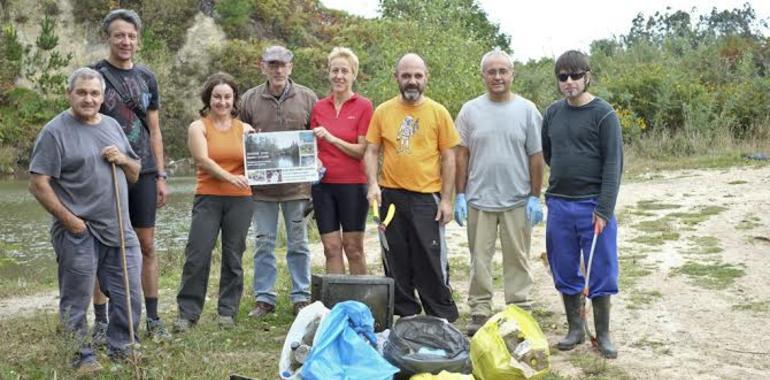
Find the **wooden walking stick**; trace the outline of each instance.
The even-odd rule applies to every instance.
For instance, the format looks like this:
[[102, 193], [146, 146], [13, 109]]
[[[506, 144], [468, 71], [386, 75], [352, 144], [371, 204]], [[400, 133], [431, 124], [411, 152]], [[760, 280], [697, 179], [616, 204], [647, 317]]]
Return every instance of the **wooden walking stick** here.
[[137, 363], [136, 353], [134, 349], [135, 343], [135, 336], [134, 331], [131, 298], [131, 292], [127, 268], [127, 261], [125, 251], [125, 241], [124, 230], [120, 197], [120, 192], [117, 177], [117, 170], [116, 165], [113, 161], [111, 164], [113, 181], [115, 193], [115, 201], [116, 205], [119, 230], [120, 244], [120, 251], [122, 263], [122, 271], [126, 302], [126, 306], [128, 317], [128, 323], [130, 338], [131, 356], [131, 360], [134, 366], [136, 378], [140, 378]]

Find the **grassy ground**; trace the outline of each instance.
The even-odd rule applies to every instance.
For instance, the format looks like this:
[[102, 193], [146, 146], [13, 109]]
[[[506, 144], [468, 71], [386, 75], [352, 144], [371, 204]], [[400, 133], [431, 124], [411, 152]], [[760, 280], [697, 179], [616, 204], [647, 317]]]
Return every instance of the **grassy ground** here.
[[[245, 289], [236, 328], [229, 330], [220, 330], [214, 323], [219, 260], [217, 251], [214, 259], [209, 296], [203, 315], [198, 325], [186, 334], [175, 336], [171, 342], [160, 344], [144, 339], [141, 348], [144, 358], [138, 369], [142, 377], [155, 379], [224, 378], [233, 372], [259, 379], [275, 379], [280, 350], [285, 334], [291, 323], [291, 306], [286, 296], [290, 286], [284, 260], [279, 260], [278, 304], [277, 312], [259, 322], [246, 317], [253, 304], [249, 290]], [[35, 379], [71, 378], [75, 375], [67, 366], [73, 343], [58, 332], [58, 315], [52, 312], [39, 313], [0, 321], [0, 379]], [[638, 248], [634, 254], [620, 257], [622, 287], [633, 294], [628, 303], [629, 308], [636, 308], [653, 303], [662, 296], [658, 292], [639, 289], [636, 281], [657, 269], [656, 264], [646, 261], [647, 255], [664, 241], [680, 238], [679, 231], [700, 223], [724, 210], [717, 207], [683, 209], [680, 205], [641, 201], [638, 207], [624, 211], [631, 215], [649, 218], [632, 224], [646, 237], [634, 241]], [[713, 237], [687, 240], [689, 260], [676, 271], [696, 284], [708, 288], [725, 288], [744, 273], [741, 267], [721, 263], [718, 258], [721, 248]], [[566, 360], [582, 372], [578, 379], [629, 379], [634, 377], [609, 362], [598, 358], [594, 352], [577, 350], [566, 354], [552, 351], [554, 359]], [[170, 324], [176, 316], [172, 306], [183, 262], [183, 247], [178, 245], [163, 253], [161, 276], [162, 316]], [[627, 167], [626, 178], [645, 179], [652, 170], [700, 166], [709, 161], [715, 166], [747, 165], [738, 153], [720, 158], [698, 157], [676, 162], [659, 162], [642, 158]], [[548, 336], [563, 333], [562, 316], [537, 307], [532, 313]], [[135, 369], [125, 364], [111, 364], [102, 352], [99, 359], [106, 368], [99, 378], [114, 379], [133, 378]], [[454, 258], [450, 262], [452, 282], [468, 281], [468, 260]], [[734, 308], [757, 313], [766, 313], [769, 308], [767, 301], [748, 300]], [[32, 277], [26, 288], [55, 291], [55, 284]], [[251, 246], [244, 256], [245, 286], [252, 283]], [[746, 230], [758, 227], [756, 216], [746, 215], [740, 226]], [[552, 372], [545, 379], [565, 379], [574, 377]], [[653, 341], [640, 341], [635, 344], [657, 347], [662, 343]], [[457, 326], [463, 330], [469, 316], [462, 314]], [[382, 272], [378, 265], [371, 265], [372, 272]], [[323, 268], [315, 267], [313, 273], [323, 273]], [[751, 161], [750, 165], [767, 165]], [[15, 284], [1, 284], [10, 288]]]

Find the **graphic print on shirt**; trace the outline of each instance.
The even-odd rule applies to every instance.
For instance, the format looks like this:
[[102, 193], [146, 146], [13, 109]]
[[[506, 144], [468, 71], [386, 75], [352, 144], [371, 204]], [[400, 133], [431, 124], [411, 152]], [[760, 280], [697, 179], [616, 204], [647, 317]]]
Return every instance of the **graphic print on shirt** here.
[[402, 122], [398, 131], [397, 140], [399, 142], [398, 149], [398, 153], [403, 153], [407, 154], [411, 153], [410, 146], [410, 141], [411, 137], [419, 130], [419, 120], [415, 119], [411, 116], [406, 116]]
[[[149, 157], [151, 155], [149, 139], [149, 134], [143, 124], [141, 119], [136, 115], [134, 111], [124, 104], [117, 91], [113, 87], [108, 87], [105, 93], [105, 102], [104, 106], [110, 115], [116, 118], [121, 125], [126, 136], [135, 152], [143, 158]], [[150, 102], [151, 94], [147, 85], [133, 76], [122, 76], [123, 87], [128, 90], [130, 96], [139, 102], [141, 108], [147, 112]]]

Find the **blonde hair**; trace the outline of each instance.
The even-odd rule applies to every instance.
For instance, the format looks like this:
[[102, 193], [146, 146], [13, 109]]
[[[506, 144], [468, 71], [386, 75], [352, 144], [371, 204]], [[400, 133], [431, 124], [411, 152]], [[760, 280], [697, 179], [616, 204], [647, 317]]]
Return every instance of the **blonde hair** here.
[[357, 55], [350, 49], [345, 47], [334, 47], [328, 56], [328, 65], [330, 66], [332, 61], [337, 58], [343, 58], [347, 60], [351, 66], [353, 76], [356, 77], [358, 72], [359, 62]]

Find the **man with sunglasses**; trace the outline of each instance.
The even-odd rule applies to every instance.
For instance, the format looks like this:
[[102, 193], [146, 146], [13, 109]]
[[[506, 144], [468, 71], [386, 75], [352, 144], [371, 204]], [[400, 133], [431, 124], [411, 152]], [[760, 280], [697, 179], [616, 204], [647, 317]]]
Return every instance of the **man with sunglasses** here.
[[[572, 50], [561, 55], [555, 63], [556, 85], [565, 98], [551, 104], [545, 112], [542, 130], [542, 140], [544, 157], [551, 170], [546, 197], [548, 212], [546, 231], [546, 249], [556, 288], [561, 292], [566, 312], [569, 328], [567, 336], [558, 343], [559, 350], [570, 350], [584, 341], [584, 321], [580, 315], [585, 277], [579, 269], [581, 251], [586, 264], [592, 261], [588, 297], [592, 300], [596, 333], [600, 352], [605, 358], [616, 358], [617, 352], [609, 338], [610, 296], [618, 292], [617, 224], [614, 214], [623, 165], [623, 150], [620, 123], [612, 105], [586, 91], [592, 81], [588, 57], [583, 53]], [[596, 242], [593, 260], [589, 260], [594, 237]]]
[[499, 230], [503, 259], [505, 304], [514, 304], [527, 309], [531, 307], [530, 293], [534, 281], [528, 259], [532, 228], [542, 220], [542, 206], [539, 198], [542, 184], [544, 166], [540, 132], [542, 117], [536, 106], [530, 101], [510, 91], [514, 76], [513, 63], [509, 55], [503, 51], [496, 49], [485, 54], [481, 61], [481, 73], [487, 92], [463, 105], [455, 122], [462, 141], [457, 149], [457, 165], [455, 211], [455, 220], [462, 226], [466, 217], [468, 224], [468, 240], [471, 259], [471, 275], [468, 300], [471, 311], [471, 321], [466, 332], [472, 337], [492, 314], [492, 299], [494, 290], [491, 272], [491, 265]]
[[[303, 215], [310, 199], [310, 183], [290, 183], [252, 187], [252, 196], [256, 204], [253, 223], [256, 234], [256, 242], [254, 258], [254, 279], [253, 288], [256, 304], [248, 316], [259, 319], [273, 312], [277, 301], [274, 285], [277, 277], [276, 259], [274, 253], [277, 234], [279, 208], [282, 212], [286, 231], [286, 259], [292, 282], [291, 299], [294, 314], [309, 303], [311, 273], [306, 221]], [[311, 110], [318, 98], [313, 91], [291, 80], [293, 53], [283, 46], [270, 46], [263, 51], [260, 68], [267, 81], [247, 91], [243, 96], [239, 119], [249, 124], [258, 132], [288, 131], [309, 129]]]

